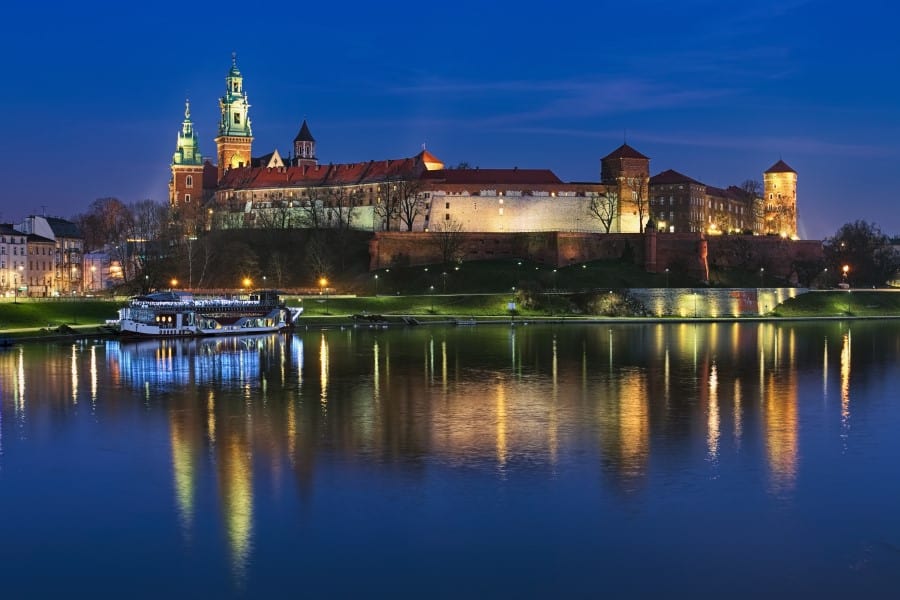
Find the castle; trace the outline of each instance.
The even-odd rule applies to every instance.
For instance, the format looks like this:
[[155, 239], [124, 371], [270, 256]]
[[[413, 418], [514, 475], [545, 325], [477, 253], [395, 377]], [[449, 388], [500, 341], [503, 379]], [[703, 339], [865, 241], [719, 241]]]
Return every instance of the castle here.
[[660, 233], [721, 233], [774, 234], [789, 238], [797, 238], [796, 172], [780, 160], [764, 173], [762, 190], [751, 186], [716, 188], [669, 169], [651, 177], [649, 158], [625, 143], [601, 159], [600, 182], [563, 182], [549, 169], [512, 169], [448, 168], [426, 149], [408, 158], [325, 165], [318, 161], [315, 139], [304, 119], [286, 158], [278, 150], [253, 158], [250, 105], [235, 55], [225, 79], [226, 91], [219, 101], [221, 117], [218, 124], [215, 165], [202, 157], [187, 102], [171, 165], [169, 204], [179, 221], [196, 228], [262, 228], [339, 227], [366, 230], [424, 232], [453, 228], [468, 232], [540, 232], [637, 233], [649, 227]]

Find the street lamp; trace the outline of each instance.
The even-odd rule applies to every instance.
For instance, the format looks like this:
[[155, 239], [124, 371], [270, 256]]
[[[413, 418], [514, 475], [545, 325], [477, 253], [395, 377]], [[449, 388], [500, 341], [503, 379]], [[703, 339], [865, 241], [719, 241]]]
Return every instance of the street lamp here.
[[378, 280], [379, 276], [376, 272], [376, 274], [374, 274], [374, 294], [376, 298], [378, 295]]
[[249, 277], [245, 277], [244, 279], [243, 277], [242, 283], [244, 288], [249, 288], [252, 283], [252, 281]]
[[442, 290], [445, 295], [446, 293], [446, 289], [447, 275], [448, 275], [446, 271], [445, 270], [442, 274]]
[[667, 266], [665, 269], [666, 284], [666, 288], [669, 288], [669, 274], [670, 270]]
[[849, 265], [846, 264], [842, 266], [843, 280], [844, 284], [848, 284], [848, 274], [850, 269]]
[[764, 278], [765, 268], [761, 266], [760, 271], [760, 287], [764, 287]]
[[172, 278], [170, 282], [170, 288], [173, 289], [177, 287], [178, 281], [176, 278]]
[[431, 296], [431, 308], [430, 312], [434, 314], [434, 285], [430, 285], [429, 289]]
[[325, 314], [328, 315], [328, 308], [327, 304], [328, 300], [328, 287], [327, 289], [328, 280], [324, 276], [319, 278], [318, 282], [320, 287], [324, 291], [325, 299], [324, 307], [325, 309]]

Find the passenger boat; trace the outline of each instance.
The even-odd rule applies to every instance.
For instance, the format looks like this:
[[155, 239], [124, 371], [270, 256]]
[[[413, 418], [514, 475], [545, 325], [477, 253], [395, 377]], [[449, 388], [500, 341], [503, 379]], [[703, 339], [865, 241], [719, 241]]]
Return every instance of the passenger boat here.
[[132, 298], [127, 306], [119, 310], [118, 328], [121, 335], [146, 337], [208, 336], [265, 333], [282, 330], [291, 327], [304, 309], [297, 307], [287, 307], [275, 290], [264, 290], [247, 294], [204, 297], [187, 293], [169, 292], [160, 292]]

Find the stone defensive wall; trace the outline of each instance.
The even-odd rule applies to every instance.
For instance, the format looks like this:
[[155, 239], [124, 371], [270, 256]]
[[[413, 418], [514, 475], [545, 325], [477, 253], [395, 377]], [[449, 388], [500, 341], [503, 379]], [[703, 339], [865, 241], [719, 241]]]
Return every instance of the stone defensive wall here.
[[708, 245], [708, 262], [711, 267], [746, 269], [758, 269], [762, 267], [778, 277], [790, 278], [799, 263], [812, 263], [823, 260], [823, 249], [821, 240], [791, 240], [776, 236], [734, 236], [710, 236], [707, 241]]
[[[477, 233], [461, 232], [451, 235], [455, 238], [454, 245], [459, 246], [454, 253], [462, 261], [523, 258], [558, 267], [594, 260], [628, 258], [638, 265], [644, 264], [644, 242], [642, 234], [602, 234], [555, 232]], [[378, 232], [370, 243], [370, 270], [398, 265], [411, 266], [439, 263], [443, 260], [443, 245], [440, 233], [428, 232]]]
[[[626, 259], [650, 272], [661, 273], [668, 269], [683, 272], [702, 280], [707, 280], [709, 266], [755, 270], [763, 267], [770, 276], [790, 278], [798, 261], [813, 261], [822, 259], [822, 246], [820, 241], [796, 241], [770, 236], [708, 236], [698, 233], [583, 233], [575, 232], [479, 233], [461, 232], [453, 234], [454, 256], [463, 261], [524, 258], [552, 266], [559, 267], [596, 260]], [[445, 243], [441, 243], [441, 232], [378, 232], [370, 242], [370, 270], [399, 266], [412, 266], [438, 263], [443, 261]]]

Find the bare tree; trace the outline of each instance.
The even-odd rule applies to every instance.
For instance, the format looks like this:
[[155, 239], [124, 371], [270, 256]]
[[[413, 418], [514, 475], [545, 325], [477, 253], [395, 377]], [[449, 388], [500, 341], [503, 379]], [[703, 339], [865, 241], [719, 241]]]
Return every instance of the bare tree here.
[[401, 180], [396, 183], [397, 194], [399, 206], [399, 216], [400, 220], [406, 227], [406, 231], [412, 231], [416, 220], [420, 216], [424, 214], [425, 210], [425, 205], [423, 195], [421, 192], [422, 186], [420, 181], [414, 180]]
[[644, 233], [644, 222], [645, 216], [649, 216], [649, 198], [648, 185], [649, 181], [646, 175], [642, 174], [636, 176], [627, 178], [627, 184], [631, 192], [631, 200], [637, 213], [639, 221], [638, 226], [639, 232]]
[[463, 227], [461, 223], [453, 219], [449, 219], [438, 223], [431, 230], [434, 243], [441, 256], [443, 263], [448, 264], [461, 260], [462, 256], [461, 250], [465, 240]]
[[754, 223], [754, 230], [762, 231], [764, 229], [765, 209], [762, 197], [763, 187], [761, 183], [757, 180], [747, 179], [738, 186], [744, 196], [747, 207], [753, 217]]
[[374, 212], [379, 221], [377, 228], [383, 230], [390, 230], [393, 223], [397, 222], [400, 214], [397, 181], [388, 181], [378, 185], [376, 202], [374, 206]]
[[75, 217], [75, 221], [84, 238], [84, 245], [86, 252], [100, 249], [107, 245], [118, 243], [123, 237], [124, 233], [130, 226], [131, 216], [127, 206], [116, 198], [109, 197], [98, 199], [91, 203], [86, 212]]
[[589, 207], [590, 214], [599, 220], [604, 228], [605, 233], [609, 233], [613, 222], [617, 213], [618, 201], [618, 196], [616, 192], [611, 190], [607, 190], [602, 194], [592, 194]]
[[290, 264], [288, 257], [281, 253], [276, 251], [271, 254], [269, 261], [269, 271], [272, 275], [274, 285], [279, 288], [283, 287], [285, 284], [285, 277], [289, 270]]
[[326, 197], [327, 213], [327, 220], [330, 227], [340, 230], [348, 230], [352, 228], [354, 216], [354, 210], [357, 205], [362, 194], [361, 190], [344, 187], [337, 187], [329, 189]]
[[306, 197], [301, 200], [301, 210], [303, 217], [304, 224], [308, 227], [315, 229], [321, 229], [328, 226], [325, 206], [326, 204], [326, 194], [322, 188], [311, 187], [306, 190]]
[[795, 219], [793, 207], [779, 202], [768, 207], [765, 211], [765, 216], [764, 233], [771, 233], [780, 234], [785, 231], [792, 230]]
[[319, 231], [315, 231], [311, 233], [307, 242], [305, 256], [309, 268], [317, 277], [324, 276], [330, 273], [332, 264], [331, 258], [325, 238], [326, 232]]

